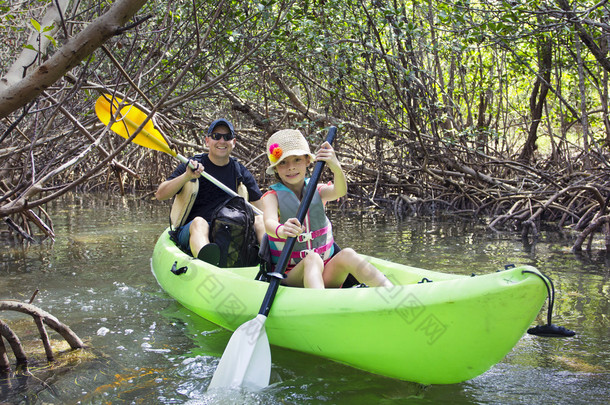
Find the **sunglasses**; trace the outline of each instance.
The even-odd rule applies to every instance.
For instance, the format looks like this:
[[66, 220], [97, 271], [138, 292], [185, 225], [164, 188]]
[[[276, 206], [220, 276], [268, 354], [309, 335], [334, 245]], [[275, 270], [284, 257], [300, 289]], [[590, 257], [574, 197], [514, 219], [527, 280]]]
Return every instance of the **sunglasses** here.
[[222, 134], [220, 133], [214, 132], [208, 135], [208, 136], [212, 138], [213, 140], [218, 141], [222, 138], [226, 141], [230, 141], [230, 140], [234, 139], [234, 135], [231, 133]]

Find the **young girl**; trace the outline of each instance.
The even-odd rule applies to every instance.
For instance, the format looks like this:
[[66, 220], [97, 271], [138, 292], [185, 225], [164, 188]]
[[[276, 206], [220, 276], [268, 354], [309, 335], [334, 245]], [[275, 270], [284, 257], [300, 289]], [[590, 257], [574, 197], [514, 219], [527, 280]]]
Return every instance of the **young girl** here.
[[[282, 281], [285, 285], [311, 288], [340, 287], [350, 272], [360, 281], [372, 287], [379, 286], [391, 287], [392, 283], [377, 269], [349, 248], [343, 249], [334, 255], [332, 229], [331, 223], [326, 216], [324, 206], [327, 201], [335, 200], [347, 194], [347, 183], [339, 162], [332, 147], [328, 142], [324, 142], [315, 157], [311, 154], [308, 143], [299, 130], [286, 129], [274, 133], [267, 142], [267, 151], [270, 164], [266, 172], [270, 174], [275, 174], [279, 181], [263, 197], [263, 207], [265, 228], [269, 238], [272, 259], [273, 263], [277, 263], [287, 237], [297, 237], [296, 243], [286, 270], [287, 277]], [[306, 176], [307, 168], [315, 160], [324, 161], [333, 173], [334, 181], [327, 184], [318, 184], [303, 225], [295, 217], [306, 186], [309, 180]]]

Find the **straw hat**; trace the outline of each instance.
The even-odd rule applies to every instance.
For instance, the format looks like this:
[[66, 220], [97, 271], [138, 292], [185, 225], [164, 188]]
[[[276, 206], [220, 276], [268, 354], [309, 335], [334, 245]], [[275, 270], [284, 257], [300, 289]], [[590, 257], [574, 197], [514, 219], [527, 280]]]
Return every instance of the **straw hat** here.
[[266, 173], [271, 175], [274, 174], [274, 167], [284, 159], [289, 156], [301, 156], [305, 155], [310, 156], [313, 161], [315, 157], [310, 151], [309, 144], [303, 135], [299, 130], [289, 129], [284, 129], [273, 134], [267, 141], [267, 156], [271, 165], [266, 169]]

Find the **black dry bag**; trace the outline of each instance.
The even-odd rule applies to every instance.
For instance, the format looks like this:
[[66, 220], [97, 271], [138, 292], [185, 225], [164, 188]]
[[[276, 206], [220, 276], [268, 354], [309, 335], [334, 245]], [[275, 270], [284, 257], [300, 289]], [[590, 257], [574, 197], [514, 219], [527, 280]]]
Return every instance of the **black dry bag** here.
[[220, 249], [220, 256], [219, 267], [242, 267], [253, 266], [259, 264], [258, 252], [259, 247], [254, 228], [254, 213], [252, 209], [242, 197], [235, 196], [230, 198], [223, 204], [217, 208], [212, 217], [210, 236], [211, 241], [217, 244]]

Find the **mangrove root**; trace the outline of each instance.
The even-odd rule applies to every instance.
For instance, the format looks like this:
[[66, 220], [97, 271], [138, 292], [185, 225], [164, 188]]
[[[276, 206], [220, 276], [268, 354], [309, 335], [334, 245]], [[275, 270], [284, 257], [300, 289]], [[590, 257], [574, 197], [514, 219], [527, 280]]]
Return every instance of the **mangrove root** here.
[[[80, 338], [67, 326], [60, 322], [57, 318], [43, 310], [31, 304], [9, 300], [0, 300], [0, 310], [11, 310], [21, 312], [32, 316], [37, 326], [45, 351], [46, 356], [48, 361], [53, 361], [54, 357], [48, 335], [45, 328], [45, 324], [50, 327], [62, 336], [72, 349], [83, 348], [84, 344]], [[27, 358], [19, 339], [6, 323], [0, 320], [0, 373], [6, 373], [10, 372], [10, 366], [5, 346], [3, 342], [2, 337], [9, 343], [16, 359], [17, 367], [27, 365]]]

